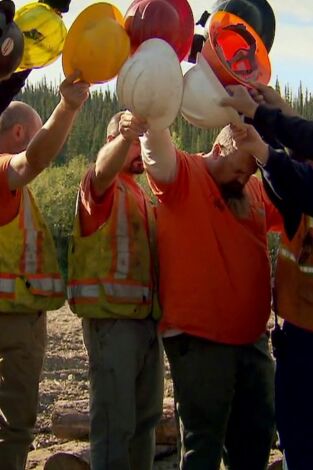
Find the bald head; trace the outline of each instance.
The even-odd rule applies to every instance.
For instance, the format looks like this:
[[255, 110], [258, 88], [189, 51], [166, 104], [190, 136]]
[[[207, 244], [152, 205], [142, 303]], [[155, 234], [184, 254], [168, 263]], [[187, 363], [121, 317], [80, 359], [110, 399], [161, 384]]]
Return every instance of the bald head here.
[[32, 107], [25, 103], [17, 101], [13, 101], [0, 116], [0, 135], [9, 130], [13, 126], [18, 123], [24, 126], [27, 126], [29, 122], [36, 121], [41, 121], [40, 117], [36, 111]]
[[17, 101], [13, 101], [0, 116], [0, 153], [18, 153], [26, 149], [27, 145], [35, 134], [42, 126], [42, 122], [40, 117], [36, 111], [30, 106], [28, 104]]

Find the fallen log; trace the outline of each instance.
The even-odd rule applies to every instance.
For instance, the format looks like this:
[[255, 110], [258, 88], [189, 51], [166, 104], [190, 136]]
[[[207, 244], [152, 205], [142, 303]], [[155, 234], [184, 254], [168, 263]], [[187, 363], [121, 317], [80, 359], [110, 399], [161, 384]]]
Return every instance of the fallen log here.
[[50, 457], [48, 459], [44, 466], [44, 470], [90, 470], [89, 450], [82, 450], [84, 451], [74, 453], [68, 452], [58, 452]]
[[174, 407], [174, 400], [171, 398], [164, 398], [163, 405], [163, 413], [159, 423], [156, 428], [156, 444], [162, 445], [171, 445], [176, 447], [177, 441], [177, 428]]
[[[44, 470], [90, 470], [90, 455], [89, 450], [83, 450], [78, 452], [68, 451], [67, 452], [63, 451], [58, 452], [49, 457], [44, 466]], [[176, 447], [171, 446], [159, 445], [161, 446], [156, 446], [155, 461], [157, 461], [172, 455], [176, 452]]]
[[[52, 416], [52, 431], [59, 439], [78, 440], [88, 439], [90, 427], [89, 424], [88, 400], [81, 400], [76, 402], [60, 401], [56, 403]], [[177, 430], [174, 409], [174, 402], [172, 398], [165, 398], [163, 406], [163, 415], [156, 429], [156, 443], [161, 445], [171, 445], [176, 446], [177, 436]]]
[[89, 422], [88, 400], [81, 400], [73, 402], [65, 401], [60, 401], [56, 403], [52, 416], [52, 431], [58, 439], [81, 440], [88, 439], [90, 427]]

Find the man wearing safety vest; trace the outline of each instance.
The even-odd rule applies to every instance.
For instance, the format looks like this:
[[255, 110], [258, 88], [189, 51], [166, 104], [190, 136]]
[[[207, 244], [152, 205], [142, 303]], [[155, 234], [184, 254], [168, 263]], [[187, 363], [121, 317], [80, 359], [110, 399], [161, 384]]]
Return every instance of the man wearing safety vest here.
[[64, 286], [61, 278], [51, 235], [38, 209], [27, 184], [43, 171], [58, 154], [66, 139], [79, 110], [89, 95], [89, 85], [81, 82], [76, 83], [78, 72], [63, 81], [60, 87], [61, 97], [60, 102], [44, 125], [35, 110], [22, 102], [12, 102], [0, 117], [0, 200], [1, 204], [0, 219], [0, 412], [0, 467], [6, 470], [21, 470], [25, 468], [27, 456], [33, 437], [33, 428], [35, 424], [38, 400], [38, 388], [45, 348], [46, 336], [46, 322], [45, 311], [59, 308], [64, 303]]
[[244, 470], [266, 470], [274, 431], [274, 366], [269, 353], [266, 326], [270, 313], [270, 270], [267, 252], [267, 231], [281, 222], [279, 215], [265, 195], [261, 182], [253, 174], [256, 170], [256, 160], [247, 152], [242, 151], [234, 146], [230, 126], [222, 130], [209, 153], [205, 155], [190, 155], [174, 148], [168, 131], [148, 131], [141, 140], [143, 158], [152, 188], [159, 200], [156, 214], [158, 248], [160, 271], [160, 299], [163, 311], [161, 327], [165, 349], [170, 363], [180, 423], [182, 446], [180, 466], [182, 470], [219, 469], [224, 446], [230, 468]]
[[[244, 145], [257, 156], [261, 164], [264, 177], [269, 183], [268, 192], [285, 217], [285, 231], [282, 235], [275, 277], [275, 287], [276, 307], [278, 315], [284, 319], [282, 331], [278, 334], [276, 380], [276, 405], [277, 427], [289, 470], [305, 470], [313, 467], [313, 452], [312, 448], [313, 436], [313, 407], [312, 403], [313, 389], [313, 367], [311, 358], [313, 353], [313, 197], [312, 189], [313, 181], [313, 164], [303, 160], [313, 160], [313, 122], [299, 117], [273, 89], [260, 84], [255, 84], [255, 90], [251, 90], [255, 102], [243, 87], [230, 87], [233, 96], [224, 100], [224, 105], [231, 105], [251, 119], [262, 135], [274, 137], [291, 150], [295, 160], [282, 151], [278, 152], [260, 142], [260, 138], [252, 128], [248, 129], [246, 135], [239, 137], [240, 145]], [[263, 147], [263, 151], [258, 150]]]
[[154, 246], [154, 213], [146, 195], [133, 178], [144, 171], [140, 152], [139, 137], [146, 129], [146, 125], [128, 112], [120, 112], [110, 120], [107, 130], [107, 141], [98, 154], [96, 162], [87, 173], [82, 182], [78, 197], [77, 211], [72, 242], [69, 251], [69, 273], [68, 296], [71, 309], [83, 319], [84, 340], [88, 351], [90, 364], [91, 466], [92, 470], [152, 470], [154, 455], [155, 427], [162, 412], [163, 384], [163, 354], [156, 328], [160, 313], [156, 296], [156, 272]]

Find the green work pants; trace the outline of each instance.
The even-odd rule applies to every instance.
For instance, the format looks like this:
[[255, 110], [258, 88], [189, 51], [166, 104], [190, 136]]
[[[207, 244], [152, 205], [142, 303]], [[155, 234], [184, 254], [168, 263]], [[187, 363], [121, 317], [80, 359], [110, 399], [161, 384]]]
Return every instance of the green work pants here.
[[4, 470], [24, 470], [29, 449], [33, 439], [33, 430], [36, 420], [39, 382], [42, 368], [46, 342], [46, 313], [22, 314], [0, 313], [0, 468]]
[[156, 323], [151, 319], [135, 320], [83, 319], [84, 338], [89, 357], [90, 393], [90, 407], [91, 429], [90, 435], [91, 451], [91, 470], [152, 470], [155, 448], [155, 427], [159, 420], [162, 413], [163, 389], [163, 351], [161, 342], [156, 330]]

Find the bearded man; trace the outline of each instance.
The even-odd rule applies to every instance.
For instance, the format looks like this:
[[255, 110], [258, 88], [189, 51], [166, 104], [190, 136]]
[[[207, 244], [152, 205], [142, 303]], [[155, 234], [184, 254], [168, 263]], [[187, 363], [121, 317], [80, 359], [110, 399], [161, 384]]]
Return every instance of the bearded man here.
[[73, 311], [83, 318], [84, 339], [88, 352], [90, 365], [91, 465], [93, 470], [152, 470], [154, 455], [155, 427], [162, 413], [163, 383], [163, 354], [156, 327], [160, 313], [156, 296], [154, 212], [145, 193], [138, 185], [134, 177], [144, 171], [140, 151], [139, 137], [146, 129], [146, 125], [128, 112], [121, 112], [112, 117], [107, 129], [107, 143], [100, 149], [95, 163], [83, 179], [79, 193], [73, 238], [69, 252], [69, 284], [68, 288], [69, 302]]
[[180, 462], [180, 470], [219, 470], [224, 447], [227, 451], [229, 468], [233, 470], [266, 470], [274, 431], [274, 367], [269, 353], [266, 326], [271, 310], [270, 271], [267, 250], [267, 231], [281, 221], [280, 217], [265, 195], [261, 181], [253, 175], [257, 168], [255, 158], [249, 153], [235, 146], [232, 129], [228, 126], [221, 131], [209, 153], [192, 155], [176, 149], [171, 141], [169, 131], [148, 130], [141, 139], [143, 159], [152, 189], [159, 200], [157, 208], [157, 240], [160, 270], [160, 298], [163, 314], [160, 324], [165, 348], [170, 364], [180, 425], [182, 447]]

